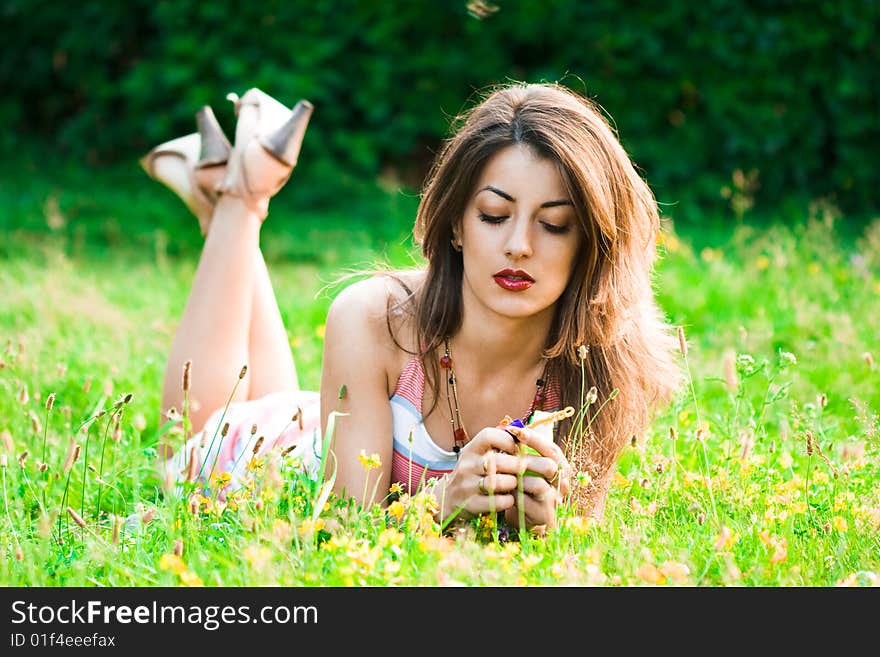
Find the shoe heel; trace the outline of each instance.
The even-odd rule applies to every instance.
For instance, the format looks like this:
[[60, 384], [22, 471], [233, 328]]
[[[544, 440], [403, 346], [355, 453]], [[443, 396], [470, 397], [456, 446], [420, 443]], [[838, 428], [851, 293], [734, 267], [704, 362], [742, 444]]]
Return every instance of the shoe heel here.
[[278, 129], [260, 138], [260, 143], [268, 152], [284, 164], [292, 168], [296, 165], [298, 157], [309, 120], [314, 109], [310, 102], [302, 100], [296, 104], [289, 117]]
[[206, 105], [199, 109], [196, 114], [198, 132], [201, 138], [201, 146], [196, 168], [213, 166], [226, 164], [228, 160], [232, 147], [215, 116], [211, 107]]

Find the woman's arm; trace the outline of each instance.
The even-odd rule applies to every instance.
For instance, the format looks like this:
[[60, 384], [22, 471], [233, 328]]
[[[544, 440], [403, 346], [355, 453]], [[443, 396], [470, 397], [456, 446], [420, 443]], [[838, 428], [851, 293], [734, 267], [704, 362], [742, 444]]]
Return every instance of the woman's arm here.
[[[328, 477], [336, 467], [335, 491], [367, 504], [380, 501], [386, 497], [390, 485], [392, 450], [392, 418], [389, 402], [387, 369], [394, 356], [394, 345], [389, 336], [386, 320], [388, 287], [385, 279], [377, 277], [357, 282], [344, 289], [331, 304], [326, 320], [321, 389], [321, 406], [322, 426], [325, 430], [331, 412], [338, 411], [347, 415], [337, 417], [326, 470]], [[368, 471], [358, 458], [362, 450], [369, 456], [377, 453], [382, 465]], [[340, 389], [345, 388], [340, 400]]]

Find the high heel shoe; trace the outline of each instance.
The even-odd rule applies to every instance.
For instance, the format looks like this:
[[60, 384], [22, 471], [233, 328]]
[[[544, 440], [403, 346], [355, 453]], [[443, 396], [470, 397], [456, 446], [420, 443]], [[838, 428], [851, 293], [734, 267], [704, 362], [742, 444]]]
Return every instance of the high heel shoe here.
[[297, 162], [302, 142], [313, 108], [311, 103], [301, 99], [291, 110], [259, 89], [251, 88], [240, 98], [235, 94], [230, 94], [226, 97], [234, 102], [237, 121], [234, 148], [229, 156], [225, 179], [219, 186], [220, 193], [241, 198], [248, 207], [262, 219], [267, 216], [269, 199], [279, 191], [289, 178]]
[[210, 107], [206, 105], [196, 113], [198, 132], [166, 142], [154, 148], [139, 160], [143, 169], [154, 179], [164, 184], [177, 194], [198, 219], [202, 235], [207, 235], [210, 221], [219, 194], [218, 187], [225, 177], [228, 159], [232, 148]]

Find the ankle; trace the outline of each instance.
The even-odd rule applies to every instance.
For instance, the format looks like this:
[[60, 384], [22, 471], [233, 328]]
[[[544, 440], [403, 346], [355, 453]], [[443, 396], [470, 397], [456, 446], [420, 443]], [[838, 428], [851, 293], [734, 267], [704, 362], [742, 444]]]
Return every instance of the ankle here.
[[265, 217], [265, 213], [262, 213], [257, 209], [243, 197], [231, 194], [223, 193], [218, 198], [214, 211], [214, 216], [223, 215], [236, 216], [239, 220], [248, 221], [252, 220], [261, 224]]

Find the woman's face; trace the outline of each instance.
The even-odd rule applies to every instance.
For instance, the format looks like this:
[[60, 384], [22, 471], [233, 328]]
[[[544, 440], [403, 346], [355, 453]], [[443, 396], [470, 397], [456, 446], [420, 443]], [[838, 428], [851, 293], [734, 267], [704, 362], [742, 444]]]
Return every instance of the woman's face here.
[[458, 231], [463, 255], [463, 293], [466, 303], [475, 301], [501, 316], [518, 319], [552, 312], [555, 304], [567, 286], [582, 237], [572, 204], [561, 176], [553, 162], [537, 155], [528, 146], [514, 145], [501, 150], [488, 160], [468, 202]]

